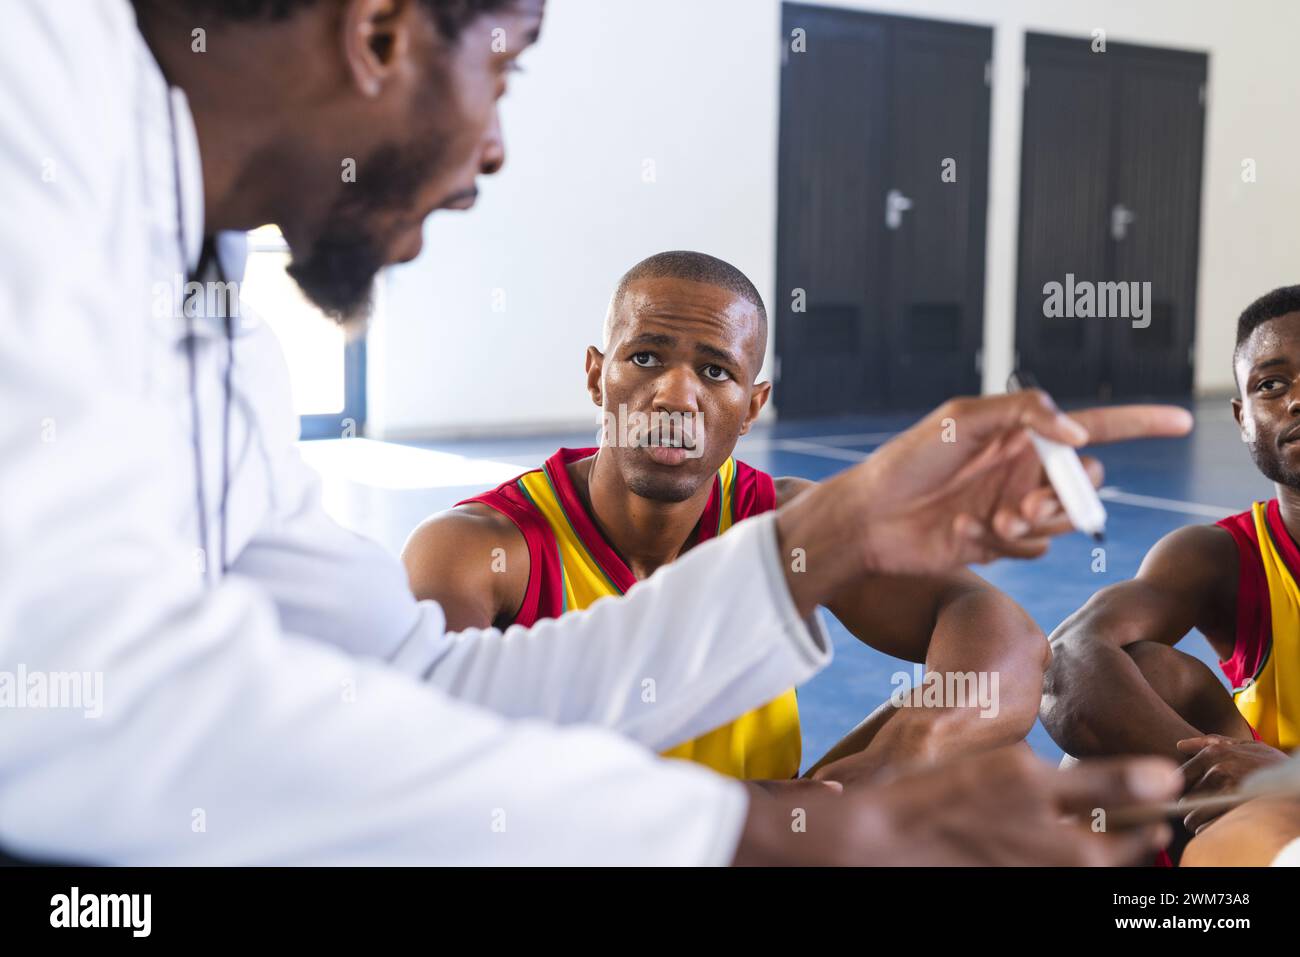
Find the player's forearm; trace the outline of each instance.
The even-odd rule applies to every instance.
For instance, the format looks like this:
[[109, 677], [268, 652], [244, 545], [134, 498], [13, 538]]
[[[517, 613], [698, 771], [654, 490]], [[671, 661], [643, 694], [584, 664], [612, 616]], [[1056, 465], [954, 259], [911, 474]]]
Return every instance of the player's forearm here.
[[[827, 753], [809, 773], [814, 777], [835, 780], [863, 780], [894, 764], [938, 761], [948, 757], [1023, 741], [1037, 716], [1043, 672], [1048, 655], [1046, 639], [1036, 625], [1015, 602], [979, 581], [964, 581], [926, 598], [924, 606], [899, 610], [915, 620], [916, 635], [892, 635], [884, 648], [869, 630], [857, 632], [863, 642], [897, 656], [927, 661], [923, 678], [909, 677], [910, 691], [895, 684], [891, 696], [857, 728]], [[841, 605], [834, 605], [837, 616], [845, 620]]]
[[1046, 638], [1031, 619], [1014, 602], [992, 589], [969, 589], [945, 599], [929, 642], [925, 679], [901, 703], [905, 706], [892, 708], [870, 740], [863, 757], [871, 766], [884, 767], [901, 762], [932, 761], [1024, 740], [1037, 716], [1043, 675], [1048, 654]]
[[837, 484], [846, 480], [841, 476], [806, 491], [778, 510], [776, 521], [778, 546], [788, 588], [795, 605], [801, 615], [808, 615], [820, 604], [827, 602], [864, 571], [863, 552], [856, 530], [861, 527], [860, 520], [848, 514], [843, 500], [836, 492]]
[[[1077, 757], [1128, 754], [1154, 754], [1182, 761], [1185, 757], [1176, 749], [1176, 741], [1201, 734], [1157, 694], [1122, 647], [1090, 636], [1086, 622], [1064, 625], [1052, 638], [1052, 661], [1045, 677], [1040, 716], [1052, 739], [1068, 753]], [[1093, 622], [1091, 628], [1105, 626], [1100, 622]]]

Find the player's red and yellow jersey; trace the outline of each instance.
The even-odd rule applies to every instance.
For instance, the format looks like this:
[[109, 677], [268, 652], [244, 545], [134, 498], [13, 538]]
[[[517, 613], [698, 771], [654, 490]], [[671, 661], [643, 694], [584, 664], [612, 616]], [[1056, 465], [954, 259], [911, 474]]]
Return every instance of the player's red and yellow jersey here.
[[[543, 466], [468, 501], [488, 505], [510, 518], [523, 534], [530, 556], [530, 573], [524, 600], [513, 622], [528, 626], [539, 620], [587, 607], [602, 597], [618, 595], [633, 587], [637, 580], [597, 528], [572, 483], [566, 465], [594, 454], [596, 449], [560, 449]], [[727, 775], [744, 779], [788, 779], [798, 775], [801, 753], [801, 738], [795, 689], [790, 689], [777, 698], [723, 726], [665, 752], [666, 756], [692, 760]], [[695, 536], [699, 543], [727, 531], [736, 522], [775, 508], [775, 489], [771, 476], [730, 457], [719, 470]], [[691, 640], [685, 633], [667, 640]]]
[[1237, 604], [1237, 635], [1233, 656], [1220, 664], [1232, 685], [1236, 706], [1264, 742], [1288, 752], [1300, 745], [1300, 585], [1300, 552], [1283, 523], [1277, 500], [1255, 503], [1250, 510], [1217, 523], [1231, 533], [1239, 548], [1240, 570]]

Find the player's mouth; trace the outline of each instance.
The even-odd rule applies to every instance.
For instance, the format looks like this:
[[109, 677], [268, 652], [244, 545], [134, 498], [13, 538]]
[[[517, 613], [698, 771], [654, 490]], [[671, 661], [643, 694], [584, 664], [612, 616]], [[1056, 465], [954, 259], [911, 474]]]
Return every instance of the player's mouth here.
[[690, 454], [690, 450], [680, 446], [652, 446], [645, 446], [646, 454], [658, 464], [670, 466], [677, 466], [683, 463]]
[[687, 458], [699, 458], [702, 452], [699, 442], [694, 436], [675, 431], [671, 434], [657, 435], [649, 435], [643, 447], [647, 455], [658, 464], [673, 466], [681, 465]]

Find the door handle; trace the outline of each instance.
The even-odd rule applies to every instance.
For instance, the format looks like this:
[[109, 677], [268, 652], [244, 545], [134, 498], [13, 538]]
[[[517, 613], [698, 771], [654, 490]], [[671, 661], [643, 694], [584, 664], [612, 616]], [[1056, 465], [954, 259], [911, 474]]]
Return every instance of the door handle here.
[[1111, 211], [1111, 228], [1112, 238], [1116, 241], [1123, 241], [1126, 237], [1129, 225], [1135, 221], [1135, 213], [1122, 204], [1116, 204]]
[[897, 230], [902, 225], [902, 214], [911, 209], [913, 204], [912, 200], [904, 195], [897, 188], [891, 188], [886, 195], [885, 208], [885, 226], [891, 230]]

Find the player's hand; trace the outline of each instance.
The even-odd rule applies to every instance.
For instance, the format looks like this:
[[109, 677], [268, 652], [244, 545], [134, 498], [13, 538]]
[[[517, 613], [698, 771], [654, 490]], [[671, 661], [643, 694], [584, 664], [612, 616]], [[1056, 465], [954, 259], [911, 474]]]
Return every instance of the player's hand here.
[[[1184, 797], [1206, 797], [1237, 790], [1248, 776], [1255, 772], [1287, 760], [1287, 754], [1260, 741], [1244, 741], [1212, 734], [1177, 741], [1179, 751], [1193, 756], [1180, 768], [1187, 783]], [[1184, 826], [1194, 834], [1230, 808], [1201, 808], [1191, 812], [1184, 819]]]
[[[864, 462], [801, 494], [778, 512], [778, 533], [793, 573], [786, 575], [798, 606], [805, 612], [853, 577], [866, 573], [942, 573], [958, 566], [1005, 557], [1033, 558], [1044, 553], [1051, 537], [1071, 530], [1030, 441], [1030, 432], [1073, 446], [1138, 438], [1183, 436], [1191, 429], [1192, 416], [1177, 406], [1141, 405], [1090, 409], [1063, 415], [1043, 391], [1029, 390], [1006, 395], [951, 400], [881, 447]], [[1093, 482], [1100, 485], [1102, 473], [1098, 462], [1084, 459]]]
[[1129, 829], [1105, 830], [1103, 812], [1129, 805], [1169, 800], [1180, 791], [1181, 779], [1173, 763], [1157, 758], [1087, 760], [1064, 772], [1046, 765], [1022, 747], [1011, 746], [907, 772], [880, 784], [857, 788], [848, 784], [840, 801], [849, 805], [860, 796], [880, 815], [880, 836], [889, 860], [860, 860], [863, 864], [1100, 866], [1134, 864], [1166, 845], [1172, 832], [1166, 824], [1155, 824]]

